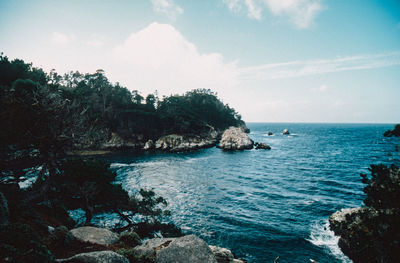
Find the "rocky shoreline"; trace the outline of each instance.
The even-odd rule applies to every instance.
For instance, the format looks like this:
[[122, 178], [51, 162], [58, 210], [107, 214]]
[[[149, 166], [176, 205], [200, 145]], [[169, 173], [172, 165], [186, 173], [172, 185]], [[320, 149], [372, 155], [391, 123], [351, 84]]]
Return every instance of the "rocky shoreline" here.
[[[56, 262], [71, 263], [89, 263], [93, 262], [112, 263], [147, 262], [148, 263], [184, 263], [188, 262], [207, 263], [245, 263], [246, 261], [235, 257], [229, 249], [208, 245], [205, 241], [194, 235], [190, 235], [173, 238], [154, 238], [143, 241], [133, 232], [123, 233], [120, 235], [107, 229], [87, 226], [73, 229], [69, 231], [64, 231], [56, 237], [63, 248], [71, 251], [63, 254], [75, 254], [66, 258], [59, 258], [55, 260]], [[53, 230], [48, 233], [54, 236], [56, 231]]]

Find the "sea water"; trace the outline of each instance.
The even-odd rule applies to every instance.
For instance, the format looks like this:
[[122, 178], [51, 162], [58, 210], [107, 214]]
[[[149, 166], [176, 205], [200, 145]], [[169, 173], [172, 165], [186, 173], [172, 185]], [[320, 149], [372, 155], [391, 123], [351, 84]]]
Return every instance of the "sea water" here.
[[[236, 256], [246, 259], [250, 262], [272, 262], [279, 256], [278, 262], [310, 262], [310, 258], [319, 262], [351, 262], [340, 250], [337, 244], [338, 238], [329, 230], [328, 219], [331, 214], [339, 209], [360, 206], [365, 196], [362, 190], [364, 186], [361, 182], [360, 173], [368, 173], [369, 164], [399, 164], [400, 155], [397, 148], [400, 143], [400, 138], [386, 138], [382, 135], [385, 130], [393, 128], [393, 125], [352, 124], [329, 124], [249, 123], [251, 131], [249, 135], [255, 142], [264, 142], [272, 146], [271, 150], [251, 150], [228, 152], [215, 148], [183, 153], [166, 153], [128, 154], [111, 157], [112, 168], [117, 174], [117, 181], [127, 190], [133, 194], [139, 188], [151, 189], [168, 200], [168, 208], [172, 213], [171, 220], [187, 234], [196, 234], [211, 244], [231, 249]], [[291, 135], [283, 135], [282, 131], [286, 128], [290, 130]], [[273, 132], [273, 136], [268, 136], [268, 132]]]

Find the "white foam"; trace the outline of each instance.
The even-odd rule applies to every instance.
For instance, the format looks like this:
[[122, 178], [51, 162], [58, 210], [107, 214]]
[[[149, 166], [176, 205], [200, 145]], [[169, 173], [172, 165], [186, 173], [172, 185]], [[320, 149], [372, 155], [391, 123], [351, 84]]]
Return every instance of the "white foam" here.
[[310, 227], [311, 229], [310, 238], [306, 240], [317, 246], [325, 248], [333, 255], [344, 263], [353, 263], [348, 257], [343, 254], [338, 245], [339, 237], [334, 235], [334, 232], [330, 230], [329, 225], [329, 221], [327, 219], [315, 221]]

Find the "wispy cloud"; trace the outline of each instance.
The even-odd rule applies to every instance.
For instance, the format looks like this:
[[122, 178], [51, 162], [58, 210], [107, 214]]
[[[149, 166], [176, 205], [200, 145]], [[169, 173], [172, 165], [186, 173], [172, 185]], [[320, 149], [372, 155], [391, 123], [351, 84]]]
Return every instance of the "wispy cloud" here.
[[50, 38], [51, 42], [55, 44], [66, 44], [75, 40], [75, 35], [71, 34], [66, 34], [58, 32], [53, 32]]
[[266, 64], [258, 66], [241, 68], [239, 71], [242, 79], [282, 79], [315, 75], [344, 71], [367, 69], [379, 68], [391, 66], [400, 65], [400, 51], [385, 53], [354, 56], [342, 57], [330, 59], [309, 60], [301, 61], [295, 61], [283, 63]]
[[287, 17], [297, 28], [304, 29], [309, 27], [313, 22], [318, 13], [323, 9], [322, 7], [321, 0], [252, 0], [223, 0], [230, 10], [236, 13], [246, 9], [248, 17], [259, 20], [262, 18], [262, 12], [264, 8], [268, 9], [274, 16], [281, 17]]
[[175, 4], [173, 0], [151, 0], [152, 5], [155, 12], [162, 13], [168, 16], [170, 19], [175, 20], [177, 16], [183, 13], [184, 11], [181, 7], [176, 4]]
[[313, 92], [324, 93], [328, 91], [328, 86], [324, 84], [318, 87], [311, 88], [311, 89], [309, 90]]

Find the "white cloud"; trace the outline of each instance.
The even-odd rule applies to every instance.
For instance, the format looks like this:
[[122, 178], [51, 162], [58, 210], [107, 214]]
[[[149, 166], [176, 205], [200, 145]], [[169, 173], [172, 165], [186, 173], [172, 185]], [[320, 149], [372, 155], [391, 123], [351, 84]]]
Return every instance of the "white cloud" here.
[[172, 25], [153, 23], [142, 30], [131, 35], [124, 43], [113, 50], [111, 67], [107, 70], [115, 81], [119, 81], [131, 89], [136, 89], [148, 94], [156, 90], [165, 95], [180, 93], [193, 89], [200, 88], [209, 88], [218, 92], [228, 91], [237, 84], [237, 68], [235, 63], [225, 63], [221, 54], [216, 53], [204, 54], [200, 54], [194, 45], [183, 37]]
[[325, 85], [318, 86], [320, 87], [316, 87], [309, 89], [313, 92], [318, 92], [323, 93], [328, 91], [328, 86], [324, 84]]
[[317, 15], [322, 9], [321, 0], [264, 0], [272, 13], [277, 16], [285, 15], [299, 28], [308, 28], [311, 24]]
[[231, 11], [235, 13], [240, 13], [238, 12], [242, 11], [244, 7], [247, 11], [247, 15], [248, 17], [254, 19], [259, 20], [261, 19], [262, 7], [261, 8], [259, 4], [256, 4], [256, 0], [223, 0], [223, 1], [228, 7]]
[[96, 34], [92, 34], [90, 38], [86, 43], [88, 46], [96, 48], [102, 47], [104, 44], [104, 36], [103, 36]]
[[69, 34], [69, 35], [58, 32], [53, 32], [51, 36], [51, 42], [55, 44], [66, 44], [75, 40], [75, 35], [71, 34]]
[[321, 0], [253, 0], [223, 0], [230, 10], [237, 13], [242, 10], [245, 5], [247, 11], [247, 15], [251, 18], [259, 20], [261, 19], [263, 7], [268, 9], [273, 15], [278, 16], [284, 16], [288, 17], [291, 22], [297, 27], [301, 29], [308, 28], [313, 22], [318, 13], [322, 10]]
[[176, 4], [175, 4], [173, 0], [151, 0], [152, 5], [155, 12], [162, 13], [168, 16], [170, 19], [175, 20], [177, 16], [178, 15], [182, 14], [184, 11], [181, 7]]
[[264, 79], [283, 79], [330, 73], [343, 71], [378, 68], [400, 65], [400, 51], [395, 52], [376, 54], [353, 56], [330, 59], [295, 61], [283, 63], [266, 64], [253, 67], [241, 68], [240, 70], [241, 78], [248, 79], [256, 79], [260, 80]]

